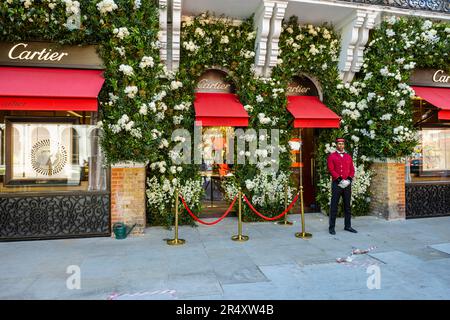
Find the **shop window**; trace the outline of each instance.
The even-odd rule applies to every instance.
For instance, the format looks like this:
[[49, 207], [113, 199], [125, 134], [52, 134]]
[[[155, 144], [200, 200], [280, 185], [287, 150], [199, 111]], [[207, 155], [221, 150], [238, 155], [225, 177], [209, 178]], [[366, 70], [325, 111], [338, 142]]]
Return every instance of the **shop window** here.
[[0, 128], [1, 143], [0, 162], [0, 192], [18, 192], [23, 191], [28, 192], [69, 191], [73, 190], [84, 191], [107, 190], [107, 169], [102, 165], [103, 159], [99, 145], [99, 132], [95, 125], [90, 124], [88, 117], [82, 115], [74, 116], [68, 113], [55, 113], [46, 117], [42, 116], [13, 115], [7, 114], [2, 115], [3, 124]]
[[450, 124], [438, 120], [436, 116], [438, 109], [420, 99], [415, 99], [415, 105], [414, 122], [419, 129], [418, 144], [414, 149], [413, 154], [407, 159], [406, 168], [406, 182], [437, 182], [450, 181]]

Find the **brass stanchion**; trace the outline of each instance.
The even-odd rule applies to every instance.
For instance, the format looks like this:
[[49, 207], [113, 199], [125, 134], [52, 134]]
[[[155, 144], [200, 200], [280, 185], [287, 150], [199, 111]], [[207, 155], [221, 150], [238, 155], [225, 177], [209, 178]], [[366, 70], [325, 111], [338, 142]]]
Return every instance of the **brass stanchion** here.
[[174, 239], [172, 239], [166, 240], [168, 245], [181, 245], [185, 244], [186, 241], [183, 239], [179, 239], [178, 236], [178, 215], [179, 195], [178, 190], [176, 190], [175, 195], [176, 193], [175, 208], [175, 235]]
[[[284, 220], [276, 222], [277, 224], [282, 225], [293, 225], [293, 223], [287, 220], [287, 214], [288, 216], [287, 212], [284, 216]], [[286, 184], [285, 191], [285, 209], [286, 209], [288, 205], [287, 206], [288, 198], [288, 187]]]
[[300, 151], [300, 158], [299, 177], [300, 199], [301, 203], [300, 204], [301, 218], [302, 228], [302, 232], [299, 232], [295, 234], [296, 237], [304, 239], [308, 239], [312, 237], [312, 234], [310, 233], [305, 232], [304, 208], [303, 193], [303, 181], [302, 177], [303, 159], [302, 154], [303, 156], [302, 143], [302, 130], [300, 127], [299, 132], [299, 139], [301, 144]]
[[239, 197], [238, 201], [239, 206], [238, 215], [238, 235], [234, 235], [231, 239], [234, 241], [236, 241], [243, 242], [248, 240], [249, 238], [248, 236], [244, 235], [242, 235], [242, 206], [241, 201], [242, 195], [240, 190], [238, 196]]
[[295, 233], [295, 236], [299, 238], [308, 239], [312, 237], [312, 234], [310, 233], [305, 232], [305, 223], [304, 214], [303, 195], [303, 186], [300, 186], [300, 191], [301, 209], [301, 214], [302, 232]]

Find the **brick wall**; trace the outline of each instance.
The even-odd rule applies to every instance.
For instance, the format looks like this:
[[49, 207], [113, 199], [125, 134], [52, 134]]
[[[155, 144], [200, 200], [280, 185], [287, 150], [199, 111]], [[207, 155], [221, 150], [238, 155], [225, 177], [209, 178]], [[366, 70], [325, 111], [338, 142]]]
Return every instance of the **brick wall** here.
[[371, 166], [375, 173], [375, 175], [372, 180], [371, 187], [372, 196], [371, 209], [372, 214], [383, 217], [389, 220], [405, 219], [405, 167], [404, 163], [388, 160], [384, 161], [378, 160]]
[[143, 234], [146, 223], [146, 216], [145, 189], [146, 173], [144, 164], [117, 164], [112, 166], [111, 171], [111, 221], [112, 225], [117, 222], [122, 222], [130, 227], [136, 223], [136, 225], [131, 234]]

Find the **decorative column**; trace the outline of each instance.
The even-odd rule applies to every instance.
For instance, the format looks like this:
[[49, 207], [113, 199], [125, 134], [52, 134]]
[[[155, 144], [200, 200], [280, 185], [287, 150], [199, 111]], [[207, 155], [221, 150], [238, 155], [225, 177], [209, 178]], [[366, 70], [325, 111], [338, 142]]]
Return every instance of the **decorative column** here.
[[166, 62], [166, 67], [167, 65], [167, 35], [168, 23], [167, 25], [168, 0], [159, 0], [159, 31], [158, 36], [160, 43], [160, 57], [161, 61]]
[[271, 26], [271, 20], [275, 3], [271, 1], [262, 1], [255, 13], [254, 26], [255, 30], [257, 30], [255, 44], [255, 67], [257, 75], [264, 75], [264, 70], [267, 64], [266, 60], [267, 54], [267, 46], [269, 38], [269, 34]]
[[146, 223], [146, 165], [143, 163], [119, 163], [111, 166], [111, 221], [112, 225], [117, 222], [122, 222], [129, 226], [136, 225], [131, 234], [143, 234]]
[[159, 39], [161, 43], [160, 56], [162, 61], [164, 61], [166, 66], [169, 71], [174, 71], [178, 69], [180, 60], [181, 25], [182, 7], [182, 0], [159, 0], [159, 12], [160, 30]]
[[287, 2], [276, 2], [271, 21], [270, 33], [269, 33], [267, 54], [265, 70], [264, 71], [265, 76], [269, 76], [272, 68], [276, 66], [278, 61], [279, 49], [278, 43], [282, 28], [282, 21], [284, 17], [287, 6]]
[[349, 82], [354, 78], [355, 73], [359, 72], [363, 63], [363, 54], [369, 35], [369, 31], [373, 29], [379, 16], [379, 12], [366, 10], [356, 10], [351, 15], [335, 28], [341, 33], [341, 50], [339, 58], [339, 68], [341, 72], [341, 76], [344, 82]]
[[405, 219], [405, 163], [403, 162], [390, 159], [386, 160], [375, 160], [372, 166], [372, 170], [375, 172], [375, 176], [372, 178], [371, 187], [372, 198], [371, 203], [371, 214], [383, 217], [388, 220], [401, 220]]

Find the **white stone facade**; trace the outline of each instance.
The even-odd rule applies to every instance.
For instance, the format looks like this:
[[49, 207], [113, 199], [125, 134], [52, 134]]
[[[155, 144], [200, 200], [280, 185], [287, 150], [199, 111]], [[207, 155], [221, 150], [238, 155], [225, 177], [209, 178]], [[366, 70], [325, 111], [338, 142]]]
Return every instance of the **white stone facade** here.
[[369, 36], [369, 32], [380, 22], [383, 16], [395, 15], [412, 16], [421, 16], [429, 19], [450, 20], [450, 14], [442, 12], [425, 11], [413, 9], [406, 9], [376, 5], [357, 3], [350, 1], [318, 0], [247, 0], [243, 2], [239, 0], [159, 0], [160, 6], [160, 40], [161, 44], [160, 55], [169, 70], [177, 70], [180, 60], [180, 46], [181, 20], [182, 16], [193, 16], [208, 11], [217, 15], [224, 15], [239, 20], [254, 15], [254, 25], [257, 33], [255, 41], [255, 69], [258, 74], [266, 77], [270, 76], [272, 68], [277, 64], [279, 38], [282, 30], [282, 21], [295, 14], [301, 23], [319, 25], [326, 23], [331, 24], [341, 36], [341, 50], [339, 58], [339, 68], [344, 82], [350, 82], [363, 64], [364, 52]]

